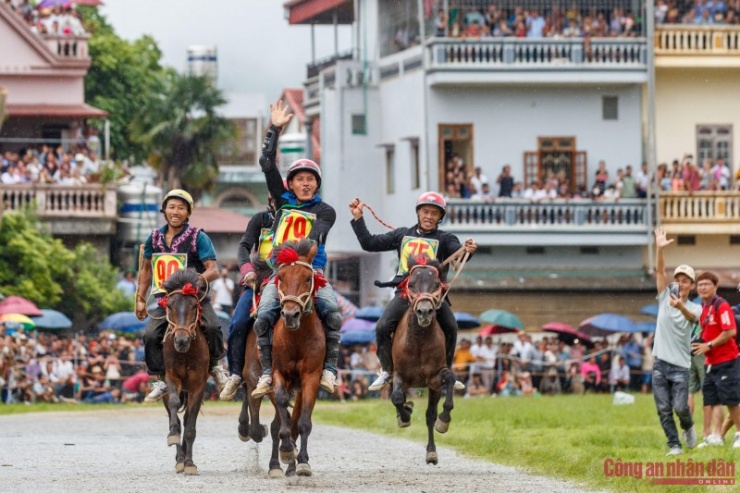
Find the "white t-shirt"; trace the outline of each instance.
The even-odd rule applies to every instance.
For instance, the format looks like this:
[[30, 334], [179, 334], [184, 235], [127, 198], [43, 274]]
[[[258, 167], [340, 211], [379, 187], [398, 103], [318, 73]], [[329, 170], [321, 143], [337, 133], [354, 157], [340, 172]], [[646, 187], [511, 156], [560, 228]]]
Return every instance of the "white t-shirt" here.
[[221, 276], [211, 284], [211, 288], [215, 295], [215, 303], [221, 306], [232, 306], [233, 302], [233, 298], [232, 294], [234, 289], [234, 281], [228, 277], [224, 280]]
[[[690, 347], [690, 342], [693, 323], [687, 320], [678, 308], [670, 306], [670, 288], [666, 287], [663, 291], [656, 296], [659, 306], [652, 355], [668, 363], [685, 368], [689, 368], [691, 360]], [[687, 300], [685, 304], [687, 310], [694, 314], [698, 320], [701, 315], [702, 309], [700, 305]]]

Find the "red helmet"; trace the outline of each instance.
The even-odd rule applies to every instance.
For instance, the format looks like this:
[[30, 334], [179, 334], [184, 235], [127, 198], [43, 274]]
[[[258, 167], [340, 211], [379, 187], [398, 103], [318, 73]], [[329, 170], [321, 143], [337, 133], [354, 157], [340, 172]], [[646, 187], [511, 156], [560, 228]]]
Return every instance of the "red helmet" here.
[[431, 205], [436, 206], [442, 210], [442, 219], [446, 213], [446, 209], [447, 205], [445, 200], [443, 196], [439, 193], [429, 191], [431, 192], [426, 192], [420, 195], [416, 203], [416, 209], [417, 213], [422, 205]]
[[321, 169], [317, 163], [309, 159], [298, 159], [291, 164], [288, 170], [287, 177], [287, 181], [290, 182], [293, 178], [296, 173], [303, 171], [307, 171], [312, 172], [315, 176], [317, 180], [319, 189], [321, 185]]

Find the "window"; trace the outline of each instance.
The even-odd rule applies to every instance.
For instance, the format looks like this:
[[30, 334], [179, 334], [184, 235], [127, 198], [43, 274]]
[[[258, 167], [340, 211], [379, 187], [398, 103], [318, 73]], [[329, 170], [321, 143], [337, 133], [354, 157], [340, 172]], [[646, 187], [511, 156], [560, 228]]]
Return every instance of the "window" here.
[[419, 189], [421, 185], [420, 182], [420, 172], [419, 149], [419, 144], [418, 140], [410, 140], [411, 162], [411, 189], [414, 190]]
[[545, 254], [545, 248], [540, 246], [530, 246], [526, 247], [526, 253], [529, 255], [540, 255]]
[[366, 118], [365, 114], [353, 114], [351, 118], [352, 124], [352, 135], [367, 135], [366, 122]]
[[697, 163], [701, 163], [708, 158], [714, 160], [722, 157], [726, 163], [732, 163], [732, 125], [726, 124], [697, 125]]
[[380, 42], [380, 53], [381, 57], [404, 50], [419, 43], [420, 28], [419, 21], [418, 5], [416, 1], [380, 0], [378, 4], [378, 22]]
[[677, 240], [677, 245], [681, 245], [685, 246], [694, 245], [696, 244], [696, 236], [692, 235], [678, 235]]
[[602, 114], [603, 120], [618, 120], [618, 96], [602, 96]]
[[393, 146], [386, 146], [386, 193], [391, 194], [395, 193], [395, 150]]
[[599, 253], [599, 248], [594, 246], [588, 246], [584, 247], [580, 247], [580, 253], [584, 255], [598, 255]]

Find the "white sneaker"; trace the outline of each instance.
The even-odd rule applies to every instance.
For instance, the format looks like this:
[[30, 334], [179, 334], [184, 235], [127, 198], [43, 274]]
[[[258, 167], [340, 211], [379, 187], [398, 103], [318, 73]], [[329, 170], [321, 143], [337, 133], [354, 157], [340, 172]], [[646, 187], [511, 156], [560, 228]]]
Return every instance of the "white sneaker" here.
[[683, 436], [685, 443], [688, 448], [693, 449], [697, 444], [697, 438], [696, 431], [693, 425], [691, 428], [683, 432]]
[[167, 391], [167, 383], [161, 380], [158, 380], [152, 383], [152, 391], [145, 397], [144, 402], [148, 403], [152, 403], [160, 400]]
[[256, 388], [252, 391], [251, 396], [255, 398], [260, 398], [272, 391], [272, 379], [270, 375], [262, 375], [258, 380]]
[[320, 385], [326, 391], [333, 394], [335, 390], [336, 382], [336, 377], [331, 371], [324, 369], [321, 376]]
[[242, 382], [242, 378], [238, 375], [235, 374], [228, 377], [226, 384], [221, 392], [219, 396], [220, 400], [230, 400], [233, 398]]
[[732, 446], [732, 448], [740, 448], [740, 433], [736, 433], [734, 439]]
[[721, 446], [725, 443], [723, 439], [717, 435], [710, 435], [706, 437], [705, 436], [702, 442], [698, 444], [697, 448], [702, 448], [716, 446]]
[[218, 392], [222, 392], [229, 378], [228, 374], [224, 368], [220, 365], [215, 365], [217, 366], [212, 367], [210, 373], [213, 376]]
[[453, 388], [454, 390], [458, 390], [458, 391], [466, 389], [465, 384], [457, 380], [456, 380], [454, 385]]
[[386, 371], [382, 371], [376, 380], [372, 382], [368, 389], [370, 391], [377, 391], [381, 389], [390, 382], [391, 377]]
[[673, 456], [682, 454], [683, 452], [682, 448], [679, 446], [673, 446], [675, 447], [671, 447], [669, 451], [666, 455], [667, 457], [669, 456]]

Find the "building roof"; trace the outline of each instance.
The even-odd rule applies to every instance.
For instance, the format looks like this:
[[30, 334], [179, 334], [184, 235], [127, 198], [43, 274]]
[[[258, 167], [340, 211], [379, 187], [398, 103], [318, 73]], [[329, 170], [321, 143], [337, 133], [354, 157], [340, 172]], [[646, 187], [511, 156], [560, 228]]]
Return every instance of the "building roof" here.
[[228, 102], [218, 110], [223, 117], [231, 119], [242, 118], [258, 118], [269, 117], [269, 105], [264, 95], [260, 93], [244, 93], [230, 92], [225, 95]]
[[250, 217], [229, 210], [216, 207], [196, 207], [191, 216], [190, 222], [197, 227], [203, 228], [204, 231], [209, 234], [214, 233], [234, 233], [243, 234], [250, 219]]
[[6, 111], [7, 115], [13, 117], [47, 117], [51, 116], [60, 117], [104, 118], [108, 116], [108, 112], [93, 107], [83, 103], [81, 104], [66, 105], [54, 104], [6, 104]]
[[296, 118], [303, 124], [304, 118], [303, 96], [304, 94], [303, 89], [289, 88], [291, 89], [284, 89], [281, 98], [285, 100], [294, 113]]
[[283, 4], [287, 11], [289, 24], [334, 24], [334, 13], [336, 13], [336, 19], [338, 24], [351, 24], [354, 20], [354, 4], [353, 0], [291, 0]]

